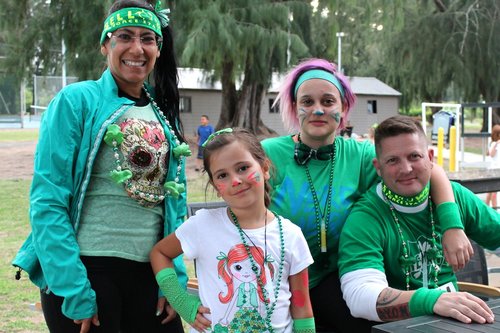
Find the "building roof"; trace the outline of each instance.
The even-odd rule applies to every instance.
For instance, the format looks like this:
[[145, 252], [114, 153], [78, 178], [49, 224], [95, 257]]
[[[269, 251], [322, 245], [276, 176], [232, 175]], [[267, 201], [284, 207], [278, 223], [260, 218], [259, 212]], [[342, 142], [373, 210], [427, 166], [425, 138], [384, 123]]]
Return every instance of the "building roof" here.
[[[190, 90], [223, 90], [220, 81], [210, 82], [208, 76], [208, 72], [201, 69], [193, 68], [179, 68], [179, 89]], [[351, 87], [356, 95], [368, 95], [391, 96], [401, 96], [401, 93], [374, 77], [349, 77]], [[273, 76], [272, 83], [268, 91], [270, 92], [277, 93], [282, 81], [283, 75], [274, 74]]]

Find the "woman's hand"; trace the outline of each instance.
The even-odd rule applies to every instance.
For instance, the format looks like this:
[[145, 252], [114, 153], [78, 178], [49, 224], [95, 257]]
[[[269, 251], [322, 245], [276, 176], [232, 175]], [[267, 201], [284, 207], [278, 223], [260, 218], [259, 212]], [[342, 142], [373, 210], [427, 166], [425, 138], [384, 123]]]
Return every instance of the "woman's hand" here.
[[463, 268], [474, 254], [472, 246], [468, 238], [463, 230], [457, 228], [453, 228], [445, 231], [442, 237], [442, 242], [444, 255], [446, 260], [452, 267], [455, 272]]
[[169, 322], [174, 319], [177, 315], [177, 312], [172, 308], [168, 302], [166, 302], [166, 298], [161, 296], [158, 300], [157, 305], [157, 310], [156, 315], [159, 316], [165, 311], [167, 315], [165, 319], [162, 320], [161, 324], [165, 324]]
[[88, 318], [80, 320], [74, 320], [74, 323], [78, 325], [81, 325], [80, 333], [86, 333], [90, 331], [91, 325], [92, 324], [96, 326], [100, 326], [97, 313], [92, 318]]

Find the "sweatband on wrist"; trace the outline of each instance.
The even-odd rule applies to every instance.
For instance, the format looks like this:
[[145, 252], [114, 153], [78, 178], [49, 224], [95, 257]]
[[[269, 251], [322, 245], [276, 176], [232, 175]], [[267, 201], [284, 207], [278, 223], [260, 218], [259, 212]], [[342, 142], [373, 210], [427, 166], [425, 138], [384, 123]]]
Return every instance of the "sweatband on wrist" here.
[[293, 332], [296, 333], [316, 333], [314, 316], [309, 318], [305, 318], [295, 319], [293, 321]]
[[425, 315], [431, 315], [434, 313], [433, 308], [438, 299], [442, 294], [446, 292], [445, 290], [437, 289], [428, 289], [423, 287], [416, 290], [412, 296], [409, 302], [409, 306], [410, 316], [415, 317]]
[[201, 305], [200, 299], [196, 296], [190, 294], [181, 287], [174, 269], [169, 267], [159, 271], [156, 275], [156, 279], [161, 290], [170, 304], [185, 321], [191, 324], [195, 321], [199, 306]]
[[445, 202], [437, 205], [436, 211], [439, 223], [441, 227], [441, 232], [444, 234], [445, 231], [449, 229], [454, 228], [464, 229], [464, 228], [458, 206], [455, 202]]

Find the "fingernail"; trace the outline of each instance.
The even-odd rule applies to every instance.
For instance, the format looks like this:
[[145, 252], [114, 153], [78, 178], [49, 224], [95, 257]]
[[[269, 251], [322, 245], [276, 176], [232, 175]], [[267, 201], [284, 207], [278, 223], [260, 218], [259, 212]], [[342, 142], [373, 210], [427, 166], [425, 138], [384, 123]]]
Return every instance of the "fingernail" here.
[[156, 316], [160, 316], [162, 312], [159, 308], [156, 312]]

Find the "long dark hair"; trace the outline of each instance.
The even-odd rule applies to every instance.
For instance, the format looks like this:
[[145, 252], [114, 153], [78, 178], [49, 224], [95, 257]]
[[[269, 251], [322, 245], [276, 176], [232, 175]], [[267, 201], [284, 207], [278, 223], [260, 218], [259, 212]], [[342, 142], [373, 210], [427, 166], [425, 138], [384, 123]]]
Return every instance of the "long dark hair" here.
[[[179, 139], [185, 142], [182, 123], [180, 118], [177, 61], [175, 56], [172, 29], [168, 26], [162, 28], [163, 42], [162, 48], [160, 52], [160, 56], [157, 60], [153, 72], [154, 81], [153, 83], [155, 91], [154, 97], [157, 104], [167, 118]], [[113, 3], [108, 12], [108, 15], [123, 8], [133, 7], [142, 8], [154, 12], [154, 7], [150, 2], [143, 0], [118, 0]]]

